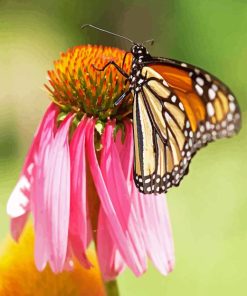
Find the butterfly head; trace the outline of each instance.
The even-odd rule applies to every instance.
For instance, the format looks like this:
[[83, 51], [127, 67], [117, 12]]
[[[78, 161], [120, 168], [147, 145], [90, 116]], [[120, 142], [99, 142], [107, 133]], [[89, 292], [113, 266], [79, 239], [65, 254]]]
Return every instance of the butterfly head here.
[[131, 53], [133, 54], [134, 58], [139, 59], [145, 58], [145, 56], [149, 56], [149, 52], [147, 51], [146, 47], [142, 46], [144, 45], [138, 44], [134, 44], [131, 48]]

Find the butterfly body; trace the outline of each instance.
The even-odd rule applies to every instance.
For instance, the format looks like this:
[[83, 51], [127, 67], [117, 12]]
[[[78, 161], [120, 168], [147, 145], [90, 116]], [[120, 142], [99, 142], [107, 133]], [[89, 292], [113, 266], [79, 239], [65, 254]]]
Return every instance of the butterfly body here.
[[143, 67], [143, 63], [151, 58], [150, 54], [148, 52], [145, 47], [137, 44], [136, 44], [132, 47], [131, 51], [133, 58], [131, 70], [131, 72], [128, 78], [130, 82], [130, 84], [129, 88], [132, 92], [136, 93], [139, 92], [140, 88], [143, 84], [145, 81], [145, 77], [142, 72]]
[[231, 91], [215, 77], [203, 70], [182, 62], [163, 58], [155, 58], [151, 56], [143, 45], [134, 44], [131, 49], [133, 57], [131, 72], [127, 78], [129, 82], [129, 90], [133, 95], [134, 99], [133, 108], [133, 124], [135, 151], [134, 178], [137, 188], [144, 193], [159, 193], [166, 192], [171, 186], [178, 186], [183, 177], [188, 173], [189, 166], [191, 159], [201, 147], [218, 138], [229, 137], [236, 133], [240, 128], [241, 122], [239, 107]]

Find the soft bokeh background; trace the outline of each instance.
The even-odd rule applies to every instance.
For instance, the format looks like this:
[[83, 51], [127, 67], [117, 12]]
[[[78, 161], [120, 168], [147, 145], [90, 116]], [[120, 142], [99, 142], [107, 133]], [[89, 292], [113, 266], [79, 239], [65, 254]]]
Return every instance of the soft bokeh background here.
[[46, 80], [46, 71], [52, 67], [52, 61], [58, 57], [61, 51], [65, 51], [68, 47], [85, 43], [107, 44], [129, 49], [130, 45], [116, 38], [90, 30], [82, 32], [79, 25], [86, 23], [92, 23], [127, 36], [137, 41], [154, 38], [157, 43], [149, 50], [155, 55], [176, 58], [202, 67], [218, 76], [232, 88], [238, 99], [243, 113], [243, 128], [239, 135], [229, 140], [222, 140], [210, 145], [199, 153], [192, 162], [189, 175], [185, 178], [180, 187], [170, 191], [168, 195], [176, 249], [176, 266], [174, 272], [167, 277], [161, 276], [152, 266], [143, 278], [137, 279], [128, 270], [119, 278], [121, 296], [156, 295], [244, 295], [247, 290], [247, 196], [246, 192], [247, 172], [246, 150], [247, 146], [247, 88], [246, 84], [247, 54], [247, 2], [243, 0], [166, 0], [160, 1], [150, 0], [144, 1], [138, 0], [70, 1], [64, 0], [56, 1], [0, 0], [0, 218], [0, 242], [8, 232], [8, 219], [5, 213], [6, 201], [17, 179], [25, 155], [37, 125], [49, 101], [47, 95], [42, 86]]

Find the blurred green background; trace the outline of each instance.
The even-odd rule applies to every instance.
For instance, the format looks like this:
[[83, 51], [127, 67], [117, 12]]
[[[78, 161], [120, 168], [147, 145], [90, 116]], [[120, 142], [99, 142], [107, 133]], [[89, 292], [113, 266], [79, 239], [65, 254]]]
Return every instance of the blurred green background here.
[[118, 279], [122, 296], [155, 295], [247, 295], [247, 196], [246, 192], [247, 172], [246, 150], [247, 146], [247, 88], [246, 84], [247, 72], [247, 0], [239, 0], [174, 0], [157, 1], [153, 0], [92, 1], [54, 1], [0, 0], [0, 174], [0, 240], [4, 239], [8, 231], [8, 218], [5, 213], [6, 201], [18, 177], [24, 157], [38, 123], [49, 101], [43, 85], [46, 80], [46, 71], [52, 68], [52, 61], [58, 58], [59, 53], [72, 46], [86, 43], [107, 44], [129, 49], [129, 44], [119, 39], [90, 30], [82, 32], [79, 25], [86, 23], [91, 23], [140, 41], [151, 38], [155, 38], [156, 44], [150, 50], [153, 55], [175, 58], [200, 66], [219, 77], [230, 86], [238, 98], [243, 114], [243, 127], [239, 135], [229, 140], [221, 140], [200, 151], [192, 162], [189, 175], [185, 178], [180, 187], [169, 191], [168, 199], [176, 249], [176, 268], [168, 277], [161, 276], [152, 266], [141, 279], [136, 279], [129, 270]]

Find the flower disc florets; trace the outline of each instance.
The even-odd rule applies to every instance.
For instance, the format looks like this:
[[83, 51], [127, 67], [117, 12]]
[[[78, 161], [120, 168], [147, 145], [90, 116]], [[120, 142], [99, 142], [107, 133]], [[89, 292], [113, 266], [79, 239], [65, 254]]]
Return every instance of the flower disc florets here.
[[[132, 97], [130, 94], [118, 107], [113, 104], [128, 88], [128, 84], [125, 85], [125, 77], [122, 76], [113, 65], [110, 65], [103, 71], [96, 70], [103, 68], [109, 61], [113, 61], [121, 67], [124, 59], [125, 51], [119, 49], [104, 46], [88, 45], [84, 45], [69, 49], [66, 53], [62, 53], [60, 59], [54, 63], [56, 69], [48, 71], [49, 81], [49, 85], [45, 85], [51, 94], [54, 102], [63, 108], [61, 110], [76, 112], [79, 118], [85, 114], [88, 116], [92, 116], [104, 122], [107, 118], [121, 120], [132, 112]], [[122, 69], [129, 74], [132, 60], [131, 55], [127, 55]]]

